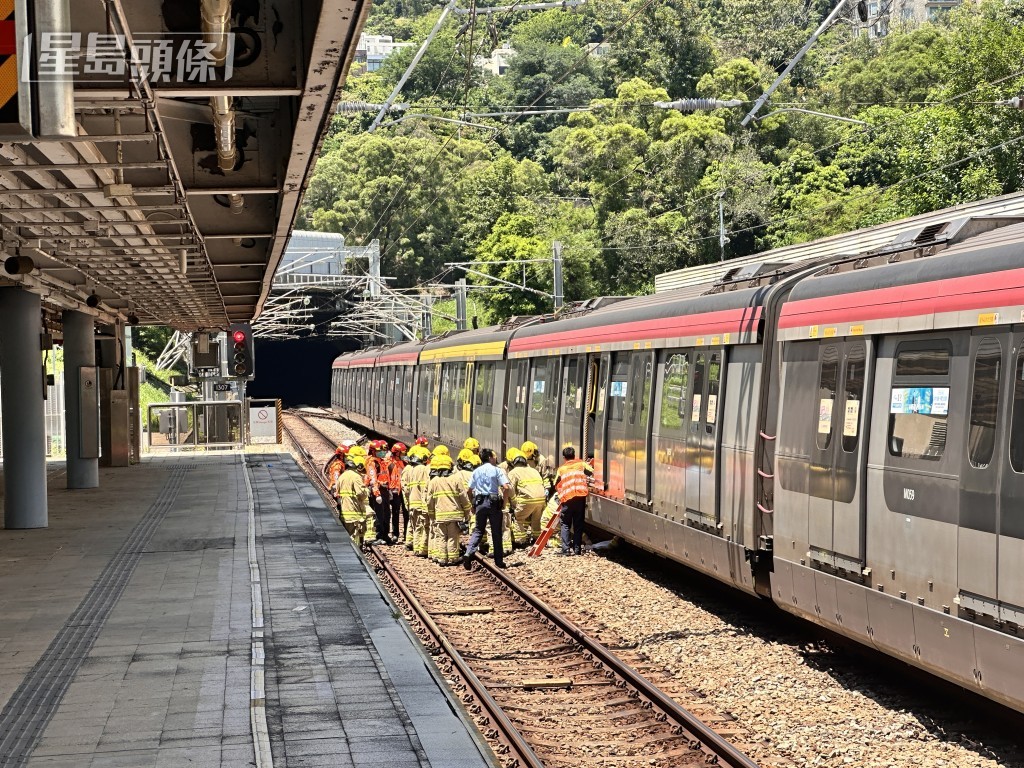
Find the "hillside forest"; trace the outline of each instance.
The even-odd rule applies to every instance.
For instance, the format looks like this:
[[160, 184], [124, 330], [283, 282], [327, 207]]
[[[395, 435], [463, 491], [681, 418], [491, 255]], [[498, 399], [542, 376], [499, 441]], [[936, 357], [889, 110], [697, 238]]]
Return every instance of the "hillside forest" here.
[[[483, 261], [480, 271], [545, 291], [551, 283], [551, 241], [562, 241], [567, 300], [649, 292], [658, 272], [739, 256], [1022, 189], [1024, 153], [1024, 111], [1000, 103], [1024, 90], [1024, 0], [967, 2], [924, 23], [911, 23], [896, 12], [893, 0], [870, 4], [885, 35], [868, 35], [853, 9], [823, 35], [752, 123], [741, 127], [742, 116], [832, 9], [822, 0], [592, 0], [577, 7], [450, 16], [398, 98], [410, 108], [385, 120], [412, 114], [465, 120], [471, 127], [418, 116], [369, 133], [373, 113], [339, 114], [334, 118], [306, 196], [299, 227], [343, 233], [354, 246], [379, 239], [385, 273], [401, 288], [451, 282], [462, 275], [444, 266], [447, 261]], [[415, 43], [389, 56], [377, 71], [350, 75], [343, 101], [383, 102], [442, 10], [424, 0], [380, 0], [374, 8], [365, 31]], [[501, 285], [476, 294], [482, 323], [551, 310], [548, 298]], [[743, 100], [742, 107], [687, 113], [655, 107], [654, 102], [690, 97]], [[505, 44], [515, 50], [503, 75], [490, 75], [474, 64]], [[786, 107], [813, 110], [861, 121], [845, 122], [795, 112], [771, 113]], [[719, 240], [719, 198], [727, 241], [722, 253]]]

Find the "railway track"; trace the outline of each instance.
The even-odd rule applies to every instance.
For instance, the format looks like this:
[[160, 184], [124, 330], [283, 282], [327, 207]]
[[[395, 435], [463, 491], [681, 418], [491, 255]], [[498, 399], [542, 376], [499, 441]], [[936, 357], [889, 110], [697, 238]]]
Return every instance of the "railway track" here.
[[[506, 768], [598, 765], [619, 768], [677, 768], [701, 765], [724, 765], [739, 768], [756, 768], [756, 764], [728, 741], [640, 675], [618, 656], [506, 575], [484, 562], [470, 574], [460, 569], [440, 569], [436, 564], [407, 555], [403, 548], [370, 547], [370, 559], [385, 584]], [[330, 437], [300, 414], [289, 414], [284, 427], [325, 494], [318, 463], [288, 422], [297, 419], [326, 445], [334, 446]]]

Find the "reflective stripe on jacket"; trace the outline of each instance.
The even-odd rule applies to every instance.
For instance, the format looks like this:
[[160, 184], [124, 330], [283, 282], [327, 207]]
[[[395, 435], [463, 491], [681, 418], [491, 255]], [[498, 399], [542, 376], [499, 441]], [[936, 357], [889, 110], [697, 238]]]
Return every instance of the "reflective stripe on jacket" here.
[[427, 508], [427, 501], [426, 494], [430, 471], [429, 466], [421, 464], [415, 467], [409, 477], [408, 486], [409, 494], [408, 496], [410, 509], [414, 509], [426, 512]]
[[454, 475], [433, 477], [428, 483], [428, 509], [439, 523], [464, 520], [470, 508], [469, 500], [461, 478]]
[[387, 478], [388, 480], [387, 468], [383, 460], [376, 457], [370, 456], [366, 463], [366, 485], [370, 490], [372, 496], [380, 496], [380, 492], [381, 486], [387, 487]]
[[562, 503], [574, 498], [586, 498], [589, 494], [589, 488], [588, 475], [594, 474], [587, 463], [579, 459], [566, 461], [556, 472], [555, 485], [560, 499]]
[[402, 476], [406, 463], [401, 459], [392, 457], [387, 463], [388, 475], [388, 485], [391, 490], [396, 493], [402, 491]]
[[544, 480], [536, 469], [528, 466], [516, 466], [509, 473], [509, 479], [516, 506], [533, 502], [542, 502], [546, 500]]
[[335, 491], [340, 501], [340, 514], [344, 522], [358, 522], [364, 518], [367, 493], [363, 477], [349, 468], [340, 475], [335, 486]]

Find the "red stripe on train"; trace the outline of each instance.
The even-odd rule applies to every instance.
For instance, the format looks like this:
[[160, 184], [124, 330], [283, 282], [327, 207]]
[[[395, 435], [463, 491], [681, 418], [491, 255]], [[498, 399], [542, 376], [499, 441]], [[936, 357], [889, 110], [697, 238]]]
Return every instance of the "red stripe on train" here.
[[749, 307], [739, 309], [657, 319], [653, 320], [621, 323], [521, 338], [513, 338], [509, 346], [509, 352], [526, 351], [552, 347], [575, 346], [587, 344], [617, 343], [699, 335], [722, 335], [726, 333], [739, 333], [755, 330], [761, 314], [761, 307]]
[[784, 305], [779, 324], [781, 328], [789, 328], [918, 316], [939, 313], [1024, 304], [1024, 268], [996, 272], [858, 292], [791, 302]]

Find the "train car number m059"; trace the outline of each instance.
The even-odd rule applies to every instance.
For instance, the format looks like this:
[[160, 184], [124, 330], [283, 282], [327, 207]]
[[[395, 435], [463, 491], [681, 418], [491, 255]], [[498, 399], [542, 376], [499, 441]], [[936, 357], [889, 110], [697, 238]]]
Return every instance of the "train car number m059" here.
[[911, 488], [903, 488], [903, 496], [904, 500], [911, 501], [915, 500], [915, 490]]

